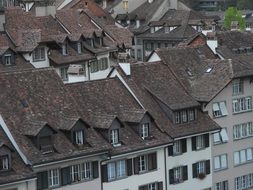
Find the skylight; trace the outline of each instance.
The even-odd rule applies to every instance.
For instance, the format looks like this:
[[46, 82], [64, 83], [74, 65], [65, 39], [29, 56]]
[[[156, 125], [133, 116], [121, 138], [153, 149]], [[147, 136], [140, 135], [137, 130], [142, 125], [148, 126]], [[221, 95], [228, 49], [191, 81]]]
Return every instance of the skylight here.
[[209, 73], [212, 71], [212, 68], [210, 67], [209, 68], [208, 67], [206, 71], [204, 72]]

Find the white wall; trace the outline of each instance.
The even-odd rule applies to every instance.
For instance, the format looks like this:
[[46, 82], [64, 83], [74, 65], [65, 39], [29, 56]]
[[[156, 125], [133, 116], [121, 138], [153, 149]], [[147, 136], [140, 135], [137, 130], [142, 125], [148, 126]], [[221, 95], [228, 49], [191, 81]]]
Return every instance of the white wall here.
[[218, 43], [217, 40], [207, 40], [207, 44], [214, 53], [216, 54], [216, 48], [218, 47]]
[[102, 79], [107, 77], [111, 70], [111, 66], [109, 57], [109, 53], [107, 54], [101, 55], [97, 55], [97, 59], [100, 60], [101, 58], [105, 58], [105, 56], [108, 60], [108, 69], [101, 71], [99, 70], [98, 72], [90, 73], [90, 80], [95, 80]]
[[154, 52], [150, 58], [149, 57], [148, 62], [152, 62], [161, 61], [160, 57], [157, 55], [158, 54]]
[[[192, 177], [192, 164], [193, 164], [200, 161], [206, 160], [210, 160], [210, 169], [212, 168], [211, 153], [211, 147], [206, 148], [202, 150], [194, 151], [192, 151], [192, 145], [191, 138], [187, 138], [187, 152], [177, 156], [168, 156], [168, 149], [166, 149], [166, 157], [167, 169], [168, 189], [171, 190], [187, 190], [191, 189], [198, 190], [202, 190], [206, 188], [210, 188], [212, 185], [212, 174], [206, 175], [206, 177], [202, 180], [195, 178]], [[188, 171], [188, 180], [185, 181], [181, 183], [175, 184], [169, 184], [169, 170], [176, 167], [180, 166], [184, 166], [187, 165]], [[211, 141], [211, 135], [209, 139], [210, 145]]]
[[157, 170], [156, 170], [142, 174], [137, 175], [135, 174], [132, 175], [122, 179], [113, 181], [111, 182], [107, 182], [103, 183], [103, 190], [127, 190], [125, 189], [132, 190], [138, 190], [138, 187], [149, 183], [158, 182], [163, 182], [163, 189], [165, 189], [165, 172], [164, 153], [164, 148], [161, 148], [156, 150], [143, 153], [115, 159], [110, 160], [109, 162], [123, 159], [127, 159], [150, 153], [157, 151]]
[[47, 47], [45, 47], [45, 60], [43, 61], [38, 61], [34, 62], [33, 59], [33, 54], [31, 53], [24, 53], [23, 56], [27, 61], [31, 61], [29, 62], [36, 68], [42, 68], [49, 67], [49, 60], [47, 54], [49, 48]]
[[14, 183], [11, 185], [7, 185], [1, 186], [0, 184], [0, 189], [3, 190], [17, 189], [18, 190], [34, 190], [38, 189], [36, 187], [36, 179], [30, 179], [32, 180], [22, 181], [24, 182], [19, 182], [14, 184]]

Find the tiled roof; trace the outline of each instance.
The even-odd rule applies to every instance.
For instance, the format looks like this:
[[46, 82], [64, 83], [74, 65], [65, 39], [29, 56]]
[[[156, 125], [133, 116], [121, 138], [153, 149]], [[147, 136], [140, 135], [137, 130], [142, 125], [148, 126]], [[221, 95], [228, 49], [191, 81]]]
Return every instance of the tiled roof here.
[[172, 137], [180, 137], [193, 134], [214, 130], [219, 128], [216, 123], [214, 123], [208, 115], [198, 111], [198, 115], [196, 121], [178, 125], [173, 124], [172, 122], [165, 113], [161, 106], [160, 102], [172, 109], [182, 109], [192, 107], [198, 107], [199, 105], [182, 87], [170, 70], [167, 65], [161, 62], [154, 62], [152, 63], [137, 63], [131, 65], [131, 77], [124, 77], [130, 87], [134, 92], [141, 102], [145, 108], [153, 117], [158, 125]]
[[[32, 164], [37, 164], [74, 157], [105, 151], [110, 147], [105, 140], [92, 128], [87, 128], [87, 144], [80, 149], [73, 145], [71, 141], [65, 135], [62, 130], [66, 130], [66, 124], [62, 125], [62, 117], [65, 115], [76, 118], [81, 118], [86, 122], [85, 115], [81, 117], [76, 110], [75, 102], [73, 99], [64, 88], [64, 85], [56, 72], [52, 68], [48, 69], [38, 69], [40, 70], [31, 69], [26, 71], [18, 72], [0, 73], [0, 89], [4, 89], [0, 95], [1, 106], [0, 111], [9, 129], [21, 150]], [[46, 123], [56, 132], [53, 136], [53, 144], [56, 152], [49, 154], [44, 154], [35, 146], [27, 135], [33, 135], [37, 134], [42, 125], [33, 125], [34, 121]], [[31, 123], [28, 127], [24, 127], [26, 123]]]
[[24, 12], [21, 8], [17, 7], [13, 7], [15, 8], [10, 8], [6, 10], [6, 23], [5, 28], [16, 47], [17, 51], [31, 52], [40, 42], [57, 41], [58, 35], [62, 37], [67, 35], [61, 26], [60, 26], [52, 16], [36, 17], [32, 15], [32, 14], [28, 12]]
[[0, 148], [5, 145], [6, 146], [10, 148], [12, 152], [11, 153], [11, 170], [4, 172], [0, 172], [0, 185], [10, 183], [19, 181], [27, 179], [35, 178], [36, 177], [35, 173], [33, 173], [30, 167], [25, 165], [20, 157], [11, 144], [11, 143], [5, 133], [1, 127], [0, 129], [0, 137], [1, 141], [0, 144]]
[[[196, 100], [201, 101], [209, 101], [221, 90], [226, 86], [231, 79], [232, 75], [232, 68], [230, 63], [226, 59], [225, 61], [217, 59], [216, 60], [210, 50], [208, 52], [206, 46], [202, 46], [204, 47], [192, 48], [188, 47], [164, 49], [158, 50], [156, 51], [159, 56], [168, 66], [173, 72], [177, 78], [181, 81], [183, 85], [187, 90]], [[209, 67], [212, 71], [208, 72], [207, 71]]]
[[96, 128], [101, 129], [108, 129], [113, 121], [116, 117], [122, 122], [124, 122], [124, 125], [122, 129], [122, 146], [112, 149], [112, 153], [115, 154], [142, 149], [148, 147], [155, 146], [168, 143], [171, 141], [170, 137], [166, 135], [156, 126], [152, 127], [151, 132], [154, 137], [152, 140], [144, 141], [138, 135], [127, 123], [132, 122], [140, 122], [140, 118], [142, 119], [146, 112], [141, 107], [134, 98], [128, 91], [117, 77], [116, 78], [87, 82], [78, 83], [74, 84], [67, 84], [66, 86], [70, 94], [74, 97], [77, 102], [82, 113], [89, 112], [89, 113], [85, 115], [90, 115], [89, 120]]

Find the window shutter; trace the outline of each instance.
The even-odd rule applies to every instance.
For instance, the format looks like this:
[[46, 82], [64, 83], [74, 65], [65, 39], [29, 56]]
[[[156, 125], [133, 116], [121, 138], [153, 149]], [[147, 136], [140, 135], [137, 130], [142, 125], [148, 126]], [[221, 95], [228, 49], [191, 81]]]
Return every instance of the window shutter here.
[[206, 170], [206, 174], [210, 174], [210, 160], [206, 160], [205, 163]]
[[188, 152], [187, 151], [187, 139], [182, 139], [181, 141], [182, 149], [182, 153]]
[[183, 166], [183, 179], [184, 181], [188, 180], [188, 175], [187, 166]]
[[193, 178], [197, 178], [197, 163], [195, 163], [193, 164], [192, 165]]
[[140, 185], [139, 190], [148, 190], [148, 185], [143, 185], [145, 186], [141, 186]]
[[132, 159], [127, 159], [127, 175], [130, 176], [133, 174], [132, 167]]
[[175, 170], [171, 169], [169, 171], [169, 182], [170, 184], [174, 184], [174, 171]]
[[196, 149], [196, 137], [192, 137], [192, 150], [195, 151]]
[[134, 174], [139, 174], [139, 166], [138, 168], [139, 157], [135, 157], [134, 160]]
[[163, 190], [163, 182], [158, 182], [158, 190]]
[[73, 144], [76, 144], [76, 133], [77, 132], [73, 131], [73, 140], [72, 138]]
[[205, 142], [205, 147], [209, 147], [209, 134], [205, 134], [204, 136]]
[[64, 167], [66, 168], [62, 168], [61, 171], [61, 181], [62, 185], [66, 185], [71, 183], [70, 172], [70, 167]]
[[149, 154], [148, 157], [148, 170], [152, 170], [157, 169], [157, 157], [156, 153], [151, 153], [153, 154]]
[[43, 188], [43, 172], [39, 172], [38, 174], [37, 172], [37, 188], [38, 190], [42, 190]]
[[93, 161], [92, 163], [93, 175], [94, 180], [95, 179], [99, 177], [98, 166], [98, 161]]
[[168, 146], [168, 156], [173, 156], [173, 146], [171, 145], [172, 146]]
[[102, 165], [101, 168], [102, 182], [108, 182], [108, 178], [107, 169], [107, 165]]
[[48, 173], [46, 170], [45, 172], [41, 172], [37, 173], [37, 179], [38, 177], [37, 182], [37, 188], [38, 190], [47, 189], [48, 187]]

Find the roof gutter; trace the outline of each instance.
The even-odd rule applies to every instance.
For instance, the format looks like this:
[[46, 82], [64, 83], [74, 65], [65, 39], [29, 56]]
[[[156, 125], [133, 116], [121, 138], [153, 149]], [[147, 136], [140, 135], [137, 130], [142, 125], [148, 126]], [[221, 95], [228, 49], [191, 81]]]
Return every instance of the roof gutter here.
[[0, 184], [0, 187], [9, 186], [10, 185], [14, 185], [20, 183], [31, 181], [33, 181], [37, 179], [37, 177], [32, 177], [34, 178], [29, 178], [17, 181], [3, 184]]

